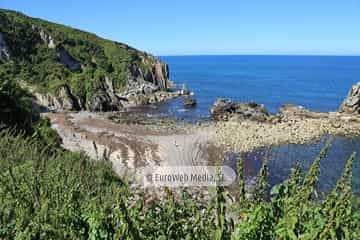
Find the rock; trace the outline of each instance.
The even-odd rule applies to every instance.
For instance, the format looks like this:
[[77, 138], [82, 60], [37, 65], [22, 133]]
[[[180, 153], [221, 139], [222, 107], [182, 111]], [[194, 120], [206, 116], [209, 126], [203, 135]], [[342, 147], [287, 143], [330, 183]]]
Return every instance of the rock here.
[[288, 119], [301, 118], [309, 118], [315, 119], [324, 118], [328, 118], [329, 114], [328, 113], [320, 112], [314, 112], [307, 109], [302, 106], [295, 105], [291, 104], [284, 104], [279, 110], [278, 118], [279, 117], [280, 117], [282, 121], [287, 121]]
[[160, 62], [162, 61], [157, 60], [153, 69], [154, 74], [155, 78], [155, 84], [160, 87], [161, 90], [167, 90], [168, 88], [167, 84], [168, 85], [167, 81], [169, 77], [169, 73], [168, 66], [167, 64]]
[[150, 95], [157, 91], [159, 88], [156, 86], [148, 84], [143, 84], [142, 89], [143, 94], [148, 95]]
[[268, 121], [273, 124], [276, 124], [281, 122], [281, 118], [277, 115], [273, 115], [269, 117]]
[[93, 97], [87, 100], [86, 107], [89, 111], [114, 111], [119, 110], [123, 108], [123, 100], [128, 100], [118, 96], [114, 91], [113, 82], [110, 78], [106, 76], [102, 81], [103, 84], [101, 85]]
[[80, 71], [81, 69], [81, 64], [74, 59], [63, 47], [60, 47], [57, 51], [57, 55], [60, 63], [62, 64], [72, 71]]
[[218, 120], [227, 120], [230, 114], [234, 113], [236, 104], [232, 101], [228, 99], [218, 98], [214, 103], [210, 110], [211, 116], [213, 119]]
[[[145, 56], [139, 56], [142, 60], [144, 64], [150, 64], [151, 70], [146, 72], [142, 72], [142, 71], [136, 64], [132, 64], [129, 70], [130, 73], [128, 77], [128, 83], [130, 83], [129, 88], [128, 86], [128, 91], [133, 90], [136, 88], [141, 88], [141, 86], [145, 84], [149, 87], [151, 85], [153, 89], [159, 90], [166, 91], [168, 90], [169, 76], [169, 72], [168, 65], [155, 58], [151, 56], [147, 55], [147, 57], [152, 59], [155, 63], [150, 63], [145, 60]], [[151, 90], [151, 88], [148, 89]]]
[[109, 104], [111, 101], [110, 97], [104, 92], [106, 91], [98, 91], [92, 98], [87, 101], [86, 105], [88, 110], [91, 111], [106, 111], [111, 110], [110, 104]]
[[41, 38], [42, 39], [44, 43], [48, 45], [48, 48], [53, 49], [56, 47], [54, 40], [52, 37], [53, 36], [48, 35], [42, 28], [39, 33]]
[[184, 97], [183, 103], [184, 105], [184, 107], [192, 107], [196, 106], [197, 102], [196, 104], [196, 99], [191, 97]]
[[36, 106], [39, 107], [39, 111], [59, 111], [63, 110], [68, 111], [76, 111], [81, 110], [81, 105], [79, 99], [75, 96], [72, 93], [69, 86], [65, 84], [56, 91], [55, 95], [49, 93], [44, 95], [39, 93], [33, 93]]
[[228, 99], [218, 98], [210, 109], [211, 117], [216, 120], [229, 120], [230, 118], [235, 121], [240, 121], [248, 119], [249, 120], [258, 121], [262, 122], [270, 120], [270, 116], [269, 112], [265, 109], [264, 105], [262, 105], [255, 103], [240, 103], [234, 102]]
[[339, 112], [343, 113], [354, 114], [360, 114], [360, 82], [354, 85], [353, 85], [349, 92], [347, 96], [344, 100], [339, 109]]
[[41, 113], [42, 112], [47, 112], [51, 111], [56, 110], [56, 108], [54, 102], [54, 97], [49, 94], [44, 95], [39, 93], [33, 93], [34, 98], [33, 103], [33, 109], [35, 109], [35, 112]]
[[54, 49], [56, 46], [55, 42], [52, 36], [51, 36], [43, 29], [35, 25], [32, 25], [32, 30], [38, 32], [41, 39], [50, 49]]
[[188, 90], [180, 90], [180, 94], [186, 96], [187, 95], [191, 95], [191, 92]]
[[2, 34], [1, 32], [0, 34], [0, 62], [8, 62], [10, 59], [10, 55], [8, 47]]
[[243, 117], [243, 119], [247, 119], [255, 121], [264, 122], [268, 120], [270, 116], [269, 112], [265, 109], [264, 105], [251, 102], [249, 103], [237, 103], [236, 106], [235, 110], [235, 114]]
[[58, 91], [57, 90], [57, 94], [56, 98], [60, 104], [60, 108], [64, 110], [73, 111], [77, 111], [81, 109], [79, 102], [79, 100], [72, 94], [69, 86], [65, 84], [64, 86], [60, 87]]

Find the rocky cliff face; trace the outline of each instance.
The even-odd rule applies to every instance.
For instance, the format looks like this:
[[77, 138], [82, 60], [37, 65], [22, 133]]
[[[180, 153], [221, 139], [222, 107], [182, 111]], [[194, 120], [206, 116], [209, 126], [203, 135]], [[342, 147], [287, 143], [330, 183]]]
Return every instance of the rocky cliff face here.
[[[42, 107], [48, 110], [64, 111], [76, 111], [80, 110], [97, 111], [114, 111], [119, 110], [125, 107], [131, 107], [159, 102], [183, 95], [181, 92], [168, 92], [168, 66], [164, 63], [157, 61], [149, 75], [144, 75], [137, 66], [132, 66], [131, 72], [128, 76], [128, 80], [124, 90], [118, 92], [115, 90], [113, 81], [110, 77], [106, 76], [101, 80], [101, 83], [94, 95], [85, 102], [81, 102], [79, 98], [73, 94], [69, 85], [65, 84], [54, 94], [50, 94], [42, 95], [38, 93], [35, 96], [35, 101]], [[72, 70], [79, 69], [74, 67]]]
[[[168, 92], [169, 72], [168, 65], [153, 57], [148, 55], [142, 55], [140, 56], [146, 64], [151, 66], [149, 70], [144, 73], [138, 65], [134, 64], [131, 65], [127, 79], [127, 83], [122, 91], [117, 91], [114, 87], [113, 79], [109, 76], [105, 76], [101, 79], [101, 83], [95, 94], [84, 103], [81, 102], [78, 97], [73, 94], [70, 87], [66, 84], [58, 91], [56, 95], [47, 95], [54, 99], [50, 103], [54, 102], [56, 104], [47, 105], [45, 101], [40, 103], [46, 107], [50, 107], [55, 110], [78, 110], [101, 111], [115, 111], [127, 107], [142, 105], [161, 101], [181, 95], [180, 93], [170, 93], [159, 96], [158, 92]], [[58, 61], [72, 71], [81, 71], [81, 63], [77, 61], [63, 48], [57, 48]], [[45, 42], [50, 46], [54, 45], [54, 40]], [[147, 58], [150, 58], [153, 62], [149, 63]], [[44, 39], [52, 39], [49, 35]]]
[[68, 85], [64, 85], [58, 89], [55, 94], [41, 94], [34, 92], [34, 96], [35, 100], [40, 107], [45, 109], [47, 111], [57, 110], [72, 111], [77, 111], [82, 109], [82, 107], [78, 98], [72, 94], [71, 90]]
[[354, 85], [353, 85], [349, 92], [347, 96], [341, 105], [339, 109], [339, 112], [345, 113], [356, 114], [360, 114], [360, 82]]
[[[71, 92], [71, 88], [66, 84], [54, 95], [48, 94], [45, 99], [53, 99], [50, 101], [39, 101], [40, 104], [49, 109], [70, 111], [77, 110], [102, 111], [114, 111], [122, 109], [124, 107], [134, 106], [152, 103], [177, 96], [182, 94], [168, 94], [161, 99], [156, 97], [155, 93], [161, 91], [168, 92], [169, 72], [168, 65], [150, 55], [140, 52], [139, 56], [143, 63], [151, 66], [149, 70], [144, 73], [138, 65], [132, 64], [129, 70], [127, 83], [124, 90], [120, 91], [115, 90], [113, 80], [108, 76], [104, 76], [98, 89], [94, 96], [83, 103]], [[42, 29], [34, 28], [40, 34], [41, 38], [49, 48], [56, 48], [59, 63], [63, 64], [67, 68], [72, 71], [80, 71], [83, 66], [62, 47], [57, 47], [53, 37], [47, 34]], [[38, 93], [37, 100], [45, 98], [40, 98]]]

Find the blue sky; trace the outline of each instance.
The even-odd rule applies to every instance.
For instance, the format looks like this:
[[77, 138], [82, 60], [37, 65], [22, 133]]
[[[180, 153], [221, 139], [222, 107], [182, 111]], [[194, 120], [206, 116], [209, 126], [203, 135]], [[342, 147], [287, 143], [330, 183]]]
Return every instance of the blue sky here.
[[5, 8], [21, 11], [28, 15], [42, 18], [92, 32], [106, 38], [126, 43], [137, 48], [159, 55], [218, 54], [285, 54], [340, 55], [360, 55], [360, 0], [299, 0], [295, 1], [285, 0], [180, 0], [104, 0], [100, 1], [70, 0], [53, 1], [45, 0], [0, 0], [0, 8]]

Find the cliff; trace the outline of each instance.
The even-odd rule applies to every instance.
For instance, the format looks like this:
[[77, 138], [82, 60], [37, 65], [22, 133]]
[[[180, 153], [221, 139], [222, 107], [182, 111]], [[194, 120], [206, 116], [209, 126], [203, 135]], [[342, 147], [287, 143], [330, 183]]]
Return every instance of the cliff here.
[[150, 98], [155, 92], [168, 90], [169, 73], [168, 66], [155, 57], [144, 52], [135, 49], [122, 43], [107, 40], [90, 33], [42, 20], [29, 17], [17, 12], [0, 9], [0, 73], [18, 81], [23, 86], [27, 86], [33, 93], [38, 104], [50, 109], [63, 110], [81, 110], [102, 111], [117, 110], [127, 105], [136, 105], [140, 99], [145, 97]]

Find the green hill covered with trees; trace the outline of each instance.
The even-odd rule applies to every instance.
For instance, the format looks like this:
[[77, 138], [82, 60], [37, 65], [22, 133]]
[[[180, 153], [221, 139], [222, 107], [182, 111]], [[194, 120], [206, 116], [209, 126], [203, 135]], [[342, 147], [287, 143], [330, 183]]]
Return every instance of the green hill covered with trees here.
[[[103, 39], [93, 34], [78, 30], [65, 26], [29, 17], [17, 12], [0, 9], [0, 68], [7, 76], [30, 87], [34, 91], [45, 96], [50, 94], [54, 99], [47, 101], [49, 106], [53, 100], [59, 102], [59, 108], [65, 108], [65, 110], [77, 110], [81, 109], [98, 110], [113, 110], [121, 107], [121, 100], [117, 94], [123, 92], [130, 81], [135, 82], [138, 88], [145, 84], [149, 85], [155, 89], [167, 90], [168, 70], [167, 66], [156, 58], [146, 53], [139, 51], [124, 44]], [[71, 102], [68, 107], [64, 102]]]

